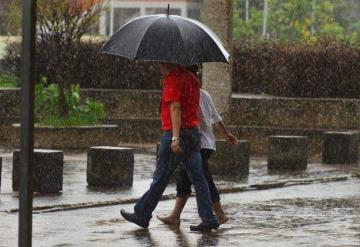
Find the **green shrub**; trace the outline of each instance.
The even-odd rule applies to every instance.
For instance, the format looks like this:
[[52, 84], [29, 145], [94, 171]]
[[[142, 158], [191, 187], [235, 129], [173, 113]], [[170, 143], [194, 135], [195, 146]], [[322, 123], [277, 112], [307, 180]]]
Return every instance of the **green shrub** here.
[[[245, 93], [261, 93], [289, 97], [322, 97], [345, 98], [360, 98], [360, 47], [356, 44], [338, 40], [323, 39], [313, 43], [306, 42], [300, 43], [265, 41], [254, 42], [253, 40], [235, 40], [233, 52], [233, 66], [232, 83], [234, 92]], [[102, 43], [83, 42], [70, 51], [65, 53], [53, 47], [41, 43], [37, 44], [38, 51], [37, 58], [37, 78], [47, 77], [50, 84], [56, 81], [56, 76], [60, 73], [72, 75], [67, 81], [77, 81], [82, 88], [144, 89], [159, 89], [160, 75], [156, 63], [136, 62], [114, 56], [98, 54]], [[20, 74], [20, 62], [18, 45], [13, 44], [8, 47], [8, 53], [4, 62], [4, 68], [13, 73]], [[54, 63], [53, 56], [61, 56], [62, 64]], [[68, 54], [77, 53], [75, 60]]]
[[46, 79], [42, 79], [41, 83], [36, 84], [35, 89], [35, 110], [40, 125], [57, 126], [68, 126], [91, 125], [99, 124], [106, 116], [103, 104], [98, 101], [94, 101], [87, 98], [83, 100], [81, 98], [79, 85], [71, 85], [70, 89], [65, 91], [65, 103], [69, 113], [66, 118], [61, 117], [58, 112], [59, 102], [59, 90], [58, 85], [54, 84], [46, 85]]
[[313, 43], [305, 42], [300, 43], [282, 42], [255, 42], [248, 40], [235, 40], [233, 59], [234, 63], [233, 70], [233, 91], [244, 93], [262, 93], [287, 97], [320, 97], [343, 98], [360, 98], [360, 48], [357, 44], [346, 41], [341, 41], [326, 38]]
[[20, 79], [17, 77], [9, 74], [1, 73], [0, 74], [0, 87], [6, 88], [17, 87], [20, 83]]
[[[125, 58], [98, 53], [104, 42], [82, 42], [71, 47], [59, 47], [55, 44], [47, 42], [37, 42], [36, 66], [37, 70], [37, 81], [44, 77], [48, 78], [49, 83], [56, 83], [60, 77], [70, 82], [77, 82], [81, 88], [98, 88], [121, 89], [142, 89], [149, 90], [160, 89], [159, 81], [161, 76], [159, 69], [156, 63], [146, 62], [137, 62], [131, 61]], [[20, 76], [20, 44], [16, 43], [10, 43], [7, 48], [3, 64], [4, 69]]]

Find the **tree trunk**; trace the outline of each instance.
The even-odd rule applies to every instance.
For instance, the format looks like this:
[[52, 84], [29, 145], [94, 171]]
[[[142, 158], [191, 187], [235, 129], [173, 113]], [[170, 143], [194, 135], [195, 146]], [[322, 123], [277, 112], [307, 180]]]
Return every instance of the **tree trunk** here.
[[62, 118], [66, 118], [68, 115], [68, 110], [66, 105], [65, 96], [65, 91], [64, 93], [65, 88], [62, 82], [58, 84], [59, 90], [59, 101], [58, 110], [59, 114]]

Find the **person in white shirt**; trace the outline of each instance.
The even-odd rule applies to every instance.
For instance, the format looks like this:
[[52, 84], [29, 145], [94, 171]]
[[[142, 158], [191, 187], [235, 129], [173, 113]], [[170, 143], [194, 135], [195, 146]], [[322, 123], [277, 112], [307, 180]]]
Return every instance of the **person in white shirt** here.
[[[200, 117], [201, 121], [200, 125], [201, 141], [201, 152], [204, 175], [208, 183], [214, 212], [218, 219], [220, 224], [225, 224], [228, 220], [222, 208], [218, 191], [208, 167], [208, 161], [212, 154], [216, 151], [215, 138], [213, 131], [213, 126], [219, 128], [225, 137], [227, 141], [234, 145], [236, 145], [238, 141], [227, 129], [216, 109], [212, 99], [207, 91], [200, 89]], [[156, 216], [159, 220], [167, 224], [180, 225], [180, 215], [191, 193], [191, 182], [185, 170], [183, 168], [177, 178], [177, 195], [174, 208], [168, 216], [160, 217], [162, 216]], [[192, 73], [198, 75], [199, 66], [195, 65], [188, 68]]]

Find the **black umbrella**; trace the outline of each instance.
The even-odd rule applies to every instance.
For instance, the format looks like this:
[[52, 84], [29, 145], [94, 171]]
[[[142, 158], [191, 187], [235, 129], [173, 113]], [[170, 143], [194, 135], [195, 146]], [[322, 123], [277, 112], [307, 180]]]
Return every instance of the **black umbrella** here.
[[166, 15], [152, 15], [135, 18], [120, 28], [105, 44], [101, 50], [101, 52], [128, 58], [132, 60], [155, 61], [189, 65], [207, 62], [228, 62], [229, 54], [225, 49], [220, 40], [210, 29], [201, 23], [195, 20], [175, 15]]

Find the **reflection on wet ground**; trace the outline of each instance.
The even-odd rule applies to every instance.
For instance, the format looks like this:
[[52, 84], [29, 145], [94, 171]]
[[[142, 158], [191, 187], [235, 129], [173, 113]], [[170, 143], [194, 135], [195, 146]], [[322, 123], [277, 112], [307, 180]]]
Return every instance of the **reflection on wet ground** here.
[[[87, 187], [86, 178], [86, 154], [65, 155], [63, 192], [58, 194], [44, 195], [35, 194], [34, 207], [38, 207], [64, 205], [69, 205], [99, 203], [113, 201], [129, 200], [141, 196], [148, 187], [151, 181], [151, 177], [155, 166], [155, 155], [135, 154], [134, 183], [132, 187], [128, 188], [103, 189]], [[260, 184], [266, 182], [280, 182], [285, 179], [288, 181], [292, 179], [320, 178], [332, 176], [340, 176], [345, 174], [349, 174], [350, 170], [354, 170], [354, 166], [351, 166], [347, 169], [342, 166], [326, 166], [319, 164], [309, 164], [307, 171], [281, 174], [268, 174], [266, 162], [262, 160], [251, 160], [250, 176], [246, 179], [238, 178], [221, 177], [215, 176], [215, 180], [220, 189], [243, 185], [256, 184]], [[11, 184], [12, 157], [10, 153], [2, 154], [3, 158], [3, 169], [1, 189], [0, 212], [18, 208], [18, 197], [17, 193], [12, 191]], [[174, 184], [170, 184], [164, 194], [175, 193], [175, 188]]]
[[[121, 208], [131, 210], [133, 205], [124, 205], [39, 214], [34, 215], [34, 246], [149, 246], [360, 246], [360, 179], [351, 179], [346, 181], [318, 184], [304, 185], [268, 190], [228, 194], [222, 194], [222, 202], [230, 221], [215, 231], [205, 234], [193, 233], [189, 232], [189, 225], [199, 223], [194, 197], [190, 199], [184, 210], [181, 227], [173, 227], [162, 224], [154, 217], [148, 229], [142, 229], [125, 221], [118, 213]], [[0, 246], [16, 246], [17, 214], [0, 214], [1, 219], [0, 232], [4, 234], [1, 238]], [[153, 215], [164, 214], [172, 208], [174, 200], [160, 202]]]
[[[34, 207], [43, 206], [81, 203], [88, 202], [106, 201], [116, 199], [126, 199], [136, 197], [142, 194], [144, 190], [148, 185], [153, 171], [155, 159], [154, 155], [145, 155], [139, 154], [135, 155], [134, 185], [129, 188], [105, 188], [107, 189], [91, 188], [87, 187], [86, 178], [86, 154], [77, 154], [75, 155], [66, 155], [64, 164], [63, 189], [62, 193], [54, 194], [42, 194], [44, 195], [35, 194], [34, 203]], [[5, 154], [3, 160], [3, 168], [1, 192], [0, 211], [4, 211], [18, 207], [18, 197], [17, 193], [12, 191], [11, 184], [12, 158], [11, 154]]]
[[[34, 214], [33, 246], [139, 246], [360, 246], [360, 179], [349, 177], [350, 172], [357, 170], [357, 166], [326, 166], [319, 164], [309, 164], [308, 172], [281, 174], [267, 174], [266, 162], [253, 159], [248, 180], [217, 178], [218, 184], [223, 188], [239, 185], [260, 184], [264, 182], [294, 181], [335, 176], [349, 176], [347, 180], [335, 182], [317, 183], [265, 190], [261, 190], [222, 194], [222, 203], [231, 221], [214, 231], [206, 234], [192, 233], [188, 230], [190, 225], [199, 223], [195, 199], [191, 198], [183, 211], [181, 227], [171, 227], [163, 224], [154, 217], [148, 229], [141, 229], [121, 218], [119, 212], [121, 208], [132, 210], [133, 204], [128, 204], [46, 213]], [[142, 194], [149, 184], [154, 165], [154, 157], [150, 155], [136, 155], [134, 187], [122, 190], [97, 190], [86, 188], [86, 163], [84, 154], [66, 156], [64, 180], [64, 192], [57, 195], [48, 195], [36, 196], [34, 205], [52, 205], [96, 201], [100, 202], [120, 198], [136, 197]], [[6, 209], [17, 207], [17, 196], [11, 189], [11, 155], [5, 155], [2, 186], [0, 196], [0, 246], [8, 247], [17, 246], [17, 229], [18, 217], [17, 213], [7, 213]], [[160, 202], [154, 214], [165, 214], [172, 209], [174, 200]], [[165, 193], [174, 191], [173, 184]]]

